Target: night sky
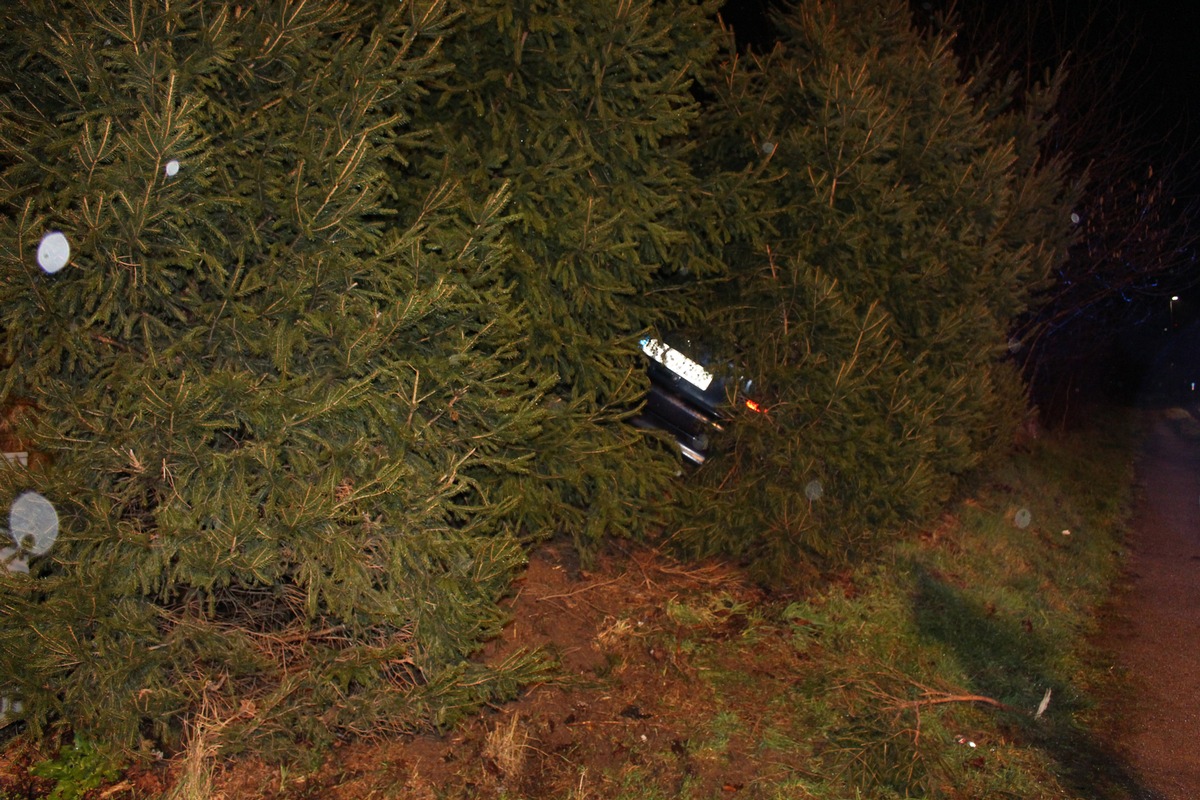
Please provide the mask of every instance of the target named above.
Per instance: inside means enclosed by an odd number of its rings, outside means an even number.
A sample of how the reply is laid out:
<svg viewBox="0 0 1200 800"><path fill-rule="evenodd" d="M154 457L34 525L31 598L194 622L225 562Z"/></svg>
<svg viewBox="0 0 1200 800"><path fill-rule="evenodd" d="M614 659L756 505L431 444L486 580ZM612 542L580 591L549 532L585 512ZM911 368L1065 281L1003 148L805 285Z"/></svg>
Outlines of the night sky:
<svg viewBox="0 0 1200 800"><path fill-rule="evenodd" d="M978 21L983 31L1008 31L1019 34L1026 29L1031 30L1029 49L1045 66L1066 55L1069 67L1084 84L1080 89L1097 94L1096 101L1117 117L1126 117L1142 135L1144 144L1164 157L1193 154L1200 136L1200 50L1196 43L1200 23L1200 3L1161 0L1075 0L999 2L995 0L959 0L956 4L962 18Z"/></svg>
<svg viewBox="0 0 1200 800"><path fill-rule="evenodd" d="M913 0L917 15L954 8L978 40L974 46L985 47L990 37L1031 35L1018 44L1037 68L1056 64L1065 56L1085 63L1078 68L1097 78L1109 77L1108 85L1096 87L1109 95L1104 100L1121 109L1118 113L1136 118L1148 145L1165 138L1176 151L1184 154L1200 150L1200 4L1191 0ZM720 13L734 29L740 43L768 47L772 34L767 17L768 9L780 3L775 0L728 0Z"/></svg>
<svg viewBox="0 0 1200 800"><path fill-rule="evenodd" d="M1140 86L1129 87L1131 91L1138 93L1146 109L1146 121L1149 134L1159 131L1194 153L1200 137L1200 43L1196 40L1200 29L1200 4L1185 2L1158 2L1147 2L1129 13L1141 24L1141 36L1135 50L1137 58L1144 60L1145 79Z"/></svg>

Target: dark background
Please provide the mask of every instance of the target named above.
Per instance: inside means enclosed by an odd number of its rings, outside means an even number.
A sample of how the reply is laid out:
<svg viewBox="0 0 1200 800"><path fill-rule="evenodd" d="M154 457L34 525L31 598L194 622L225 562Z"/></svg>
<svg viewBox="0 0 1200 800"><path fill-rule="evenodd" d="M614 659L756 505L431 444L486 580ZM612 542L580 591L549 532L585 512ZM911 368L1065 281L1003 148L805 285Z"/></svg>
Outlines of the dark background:
<svg viewBox="0 0 1200 800"><path fill-rule="evenodd" d="M1106 301L1054 324L1035 370L1041 379L1056 372L1063 376L1060 385L1035 385L1038 403L1071 406L1079 393L1107 393L1119 399L1147 402L1200 402L1200 274L1195 217L1200 216L1200 2L1178 0L912 0L913 17L917 25L934 25L943 14L954 13L960 22L957 51L968 64L994 51L1001 64L1034 82L1064 64L1069 74L1059 110L1061 132L1058 147L1075 154L1078 168L1089 167L1096 188L1105 182L1162 181L1170 201L1162 204L1163 220L1178 243L1165 258L1142 259L1130 264L1127 282L1118 274L1103 278L1118 287ZM729 0L719 12L734 31L740 49L767 50L775 43L770 14L775 0ZM1061 273L1060 280L1076 280L1092 266L1078 258Z"/></svg>
<svg viewBox="0 0 1200 800"><path fill-rule="evenodd" d="M1184 153L1194 159L1200 139L1200 2L1159 0L1136 2L1115 0L930 0L914 3L914 19L931 18L940 13L953 12L961 19L967 50L981 55L995 44L1011 53L1010 66L1037 76L1065 61L1070 71L1089 83L1097 104L1108 107L1110 113L1135 123L1147 146L1167 147L1166 157ZM733 28L740 47L764 49L771 47L775 35L769 19L771 8L783 5L777 0L730 0L720 8L721 17ZM1194 178L1191 188L1200 190Z"/></svg>

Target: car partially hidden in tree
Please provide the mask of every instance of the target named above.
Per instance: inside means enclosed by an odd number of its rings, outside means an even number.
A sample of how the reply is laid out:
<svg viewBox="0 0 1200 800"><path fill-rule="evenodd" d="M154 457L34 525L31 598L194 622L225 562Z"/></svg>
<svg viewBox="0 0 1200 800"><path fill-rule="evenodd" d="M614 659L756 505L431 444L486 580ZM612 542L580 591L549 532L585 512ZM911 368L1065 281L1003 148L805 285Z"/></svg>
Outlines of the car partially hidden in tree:
<svg viewBox="0 0 1200 800"><path fill-rule="evenodd" d="M732 382L711 366L711 359L699 354L687 339L673 338L680 346L675 346L662 339L646 336L639 342L646 358L650 386L643 409L632 421L639 428L664 431L673 437L684 460L696 465L703 464L708 456L715 437L724 431L732 421L731 411L736 403L758 413L763 409L748 396L752 383L748 380Z"/></svg>

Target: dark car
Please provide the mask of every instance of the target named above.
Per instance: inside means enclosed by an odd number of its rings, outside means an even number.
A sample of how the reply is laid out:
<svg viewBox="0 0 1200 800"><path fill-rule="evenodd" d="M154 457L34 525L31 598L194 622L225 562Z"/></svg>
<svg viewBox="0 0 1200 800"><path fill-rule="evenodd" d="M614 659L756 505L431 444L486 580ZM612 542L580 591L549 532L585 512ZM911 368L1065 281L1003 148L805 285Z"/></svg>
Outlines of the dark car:
<svg viewBox="0 0 1200 800"><path fill-rule="evenodd" d="M757 404L746 396L751 386L750 381L742 381L733 392L727 380L704 364L709 360L699 355L695 358L687 353L695 353L688 340L675 338L682 346L677 347L657 338L647 337L641 340L642 351L647 356L647 369L651 384L643 409L633 421L638 427L665 431L674 438L684 459L698 466L706 460L714 437L725 429L731 420L729 413L731 401L736 401L755 411L759 410Z"/></svg>

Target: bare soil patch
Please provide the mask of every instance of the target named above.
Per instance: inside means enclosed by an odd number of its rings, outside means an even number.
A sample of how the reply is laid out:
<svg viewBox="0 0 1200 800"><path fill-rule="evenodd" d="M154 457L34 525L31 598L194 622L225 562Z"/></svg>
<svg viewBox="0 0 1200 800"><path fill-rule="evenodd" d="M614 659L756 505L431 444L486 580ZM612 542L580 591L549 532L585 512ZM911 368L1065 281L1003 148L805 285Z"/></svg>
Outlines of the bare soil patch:
<svg viewBox="0 0 1200 800"><path fill-rule="evenodd" d="M630 788L627 784L649 774L657 786L685 786L703 796L753 797L755 781L774 770L754 754L736 729L720 748L706 749L716 691L725 707L737 703L736 688L718 687L703 674L722 671L722 664L700 663L695 654L704 641L724 641L741 636L750 624L741 609L761 603L761 590L747 582L735 568L717 564L684 567L648 548L600 556L593 570L582 569L571 546L556 543L535 551L510 603L513 619L501 638L490 644L482 658L499 660L518 649L543 648L557 656L563 668L553 682L531 687L518 700L477 715L448 734L341 745L316 773L289 774L287 769L250 758L220 763L214 779L213 799L390 798L604 798ZM772 643L768 637L724 667L746 677L746 718L761 713L763 690L791 685L804 664L787 641ZM681 620L669 610L693 602L704 611L697 618Z"/></svg>

